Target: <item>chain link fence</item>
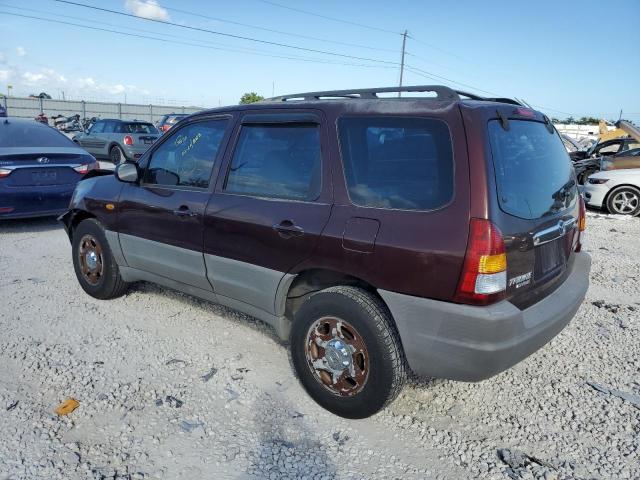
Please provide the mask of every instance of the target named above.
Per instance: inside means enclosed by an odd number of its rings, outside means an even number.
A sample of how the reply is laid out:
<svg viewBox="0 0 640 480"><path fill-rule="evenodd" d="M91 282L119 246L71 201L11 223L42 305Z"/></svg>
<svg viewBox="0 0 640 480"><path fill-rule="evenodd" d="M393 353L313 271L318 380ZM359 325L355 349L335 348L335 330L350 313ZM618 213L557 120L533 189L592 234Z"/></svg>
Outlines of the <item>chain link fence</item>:
<svg viewBox="0 0 640 480"><path fill-rule="evenodd" d="M199 107L172 106L132 104L59 100L27 97L4 97L2 100L8 116L28 118L34 118L42 113L50 118L57 115L70 116L79 114L81 119L94 117L105 118L114 118L128 120L143 120L153 122L157 121L164 115L174 113L193 113L203 109Z"/></svg>

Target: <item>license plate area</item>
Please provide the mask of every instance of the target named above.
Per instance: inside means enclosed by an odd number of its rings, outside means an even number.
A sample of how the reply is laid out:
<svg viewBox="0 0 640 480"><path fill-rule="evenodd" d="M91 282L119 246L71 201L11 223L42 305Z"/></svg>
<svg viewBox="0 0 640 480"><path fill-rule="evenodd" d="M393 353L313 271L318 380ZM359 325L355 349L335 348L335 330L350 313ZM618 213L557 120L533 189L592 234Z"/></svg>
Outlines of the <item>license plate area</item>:
<svg viewBox="0 0 640 480"><path fill-rule="evenodd" d="M32 181L36 184L46 184L55 183L57 179L57 172L55 171L41 170L43 171L35 171L31 173L31 177Z"/></svg>
<svg viewBox="0 0 640 480"><path fill-rule="evenodd" d="M566 265L568 257L568 251L566 238L567 234L554 240L535 247L535 255L534 278L538 280L553 273L562 271Z"/></svg>
<svg viewBox="0 0 640 480"><path fill-rule="evenodd" d="M151 139L145 138L144 140L144 144L152 144L153 142L153 140Z"/></svg>

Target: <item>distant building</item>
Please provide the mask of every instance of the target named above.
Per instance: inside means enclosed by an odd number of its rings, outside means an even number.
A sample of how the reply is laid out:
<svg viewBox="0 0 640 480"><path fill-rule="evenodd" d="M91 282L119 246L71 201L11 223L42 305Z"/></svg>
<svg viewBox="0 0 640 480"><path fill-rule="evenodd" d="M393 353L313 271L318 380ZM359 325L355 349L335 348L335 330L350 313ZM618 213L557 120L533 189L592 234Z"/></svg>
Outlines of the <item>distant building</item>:
<svg viewBox="0 0 640 480"><path fill-rule="evenodd" d="M567 124L554 124L558 132L576 140L580 140L586 138L593 140L597 140L599 133L599 126L596 124L589 125ZM608 130L615 130L615 126L606 125Z"/></svg>

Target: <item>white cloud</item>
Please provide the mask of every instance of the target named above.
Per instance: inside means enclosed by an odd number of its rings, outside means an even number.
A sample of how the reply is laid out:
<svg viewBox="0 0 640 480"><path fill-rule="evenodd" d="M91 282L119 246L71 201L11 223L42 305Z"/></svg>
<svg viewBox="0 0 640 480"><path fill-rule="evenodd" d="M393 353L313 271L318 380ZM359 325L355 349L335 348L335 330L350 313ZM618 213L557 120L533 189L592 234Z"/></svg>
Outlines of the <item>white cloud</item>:
<svg viewBox="0 0 640 480"><path fill-rule="evenodd" d="M11 72L8 70L0 70L0 82L4 82L8 81L11 76Z"/></svg>
<svg viewBox="0 0 640 480"><path fill-rule="evenodd" d="M23 57L26 56L27 53L25 48L21 46L19 46L16 48L16 52L19 57Z"/></svg>
<svg viewBox="0 0 640 480"><path fill-rule="evenodd" d="M43 68L38 72L25 71L21 76L25 85L34 86L54 86L68 83L66 77L52 69L48 68Z"/></svg>
<svg viewBox="0 0 640 480"><path fill-rule="evenodd" d="M7 63L6 56L3 52L0 52L0 64L4 64Z"/></svg>
<svg viewBox="0 0 640 480"><path fill-rule="evenodd" d="M162 8L159 4L157 0L125 0L125 8L136 16L149 19L166 21L169 20L169 15L166 9Z"/></svg>

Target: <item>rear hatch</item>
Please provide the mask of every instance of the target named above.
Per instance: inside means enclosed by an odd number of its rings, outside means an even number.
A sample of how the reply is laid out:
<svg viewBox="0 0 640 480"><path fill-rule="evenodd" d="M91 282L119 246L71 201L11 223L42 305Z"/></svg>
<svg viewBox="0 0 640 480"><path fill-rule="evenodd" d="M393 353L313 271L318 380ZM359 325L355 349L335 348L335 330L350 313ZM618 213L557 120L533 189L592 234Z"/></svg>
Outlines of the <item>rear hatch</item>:
<svg viewBox="0 0 640 480"><path fill-rule="evenodd" d="M149 146L155 142L161 134L153 124L144 122L128 122L126 123L122 123L119 128L119 133L123 133L127 136L131 137L133 141L131 145L135 147L145 146L143 145ZM128 144L126 140L122 143Z"/></svg>
<svg viewBox="0 0 640 480"><path fill-rule="evenodd" d="M523 118L523 114L514 117L490 120L487 127L495 177L495 188L498 203L491 213L491 219L500 229L504 237L507 259L507 286L506 297L519 308L526 308L548 295L563 282L569 272L577 242L580 205L575 175L568 155L556 130L539 114L523 109L515 109L532 118Z"/></svg>
<svg viewBox="0 0 640 480"><path fill-rule="evenodd" d="M0 149L0 170L10 173L1 177L3 185L9 187L36 186L68 185L75 184L83 175L74 169L93 162L93 158L81 152L76 148L57 148L43 149L36 153L33 148L22 148L21 147Z"/></svg>

